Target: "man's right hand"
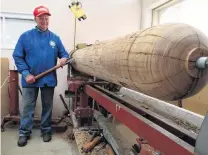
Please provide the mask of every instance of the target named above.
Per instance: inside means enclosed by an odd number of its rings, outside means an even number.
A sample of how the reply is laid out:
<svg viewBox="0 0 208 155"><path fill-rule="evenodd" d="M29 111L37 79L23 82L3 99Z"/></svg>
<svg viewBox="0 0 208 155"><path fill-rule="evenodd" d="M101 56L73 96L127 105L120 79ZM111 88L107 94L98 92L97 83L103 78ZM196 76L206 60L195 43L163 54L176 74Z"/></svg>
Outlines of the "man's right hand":
<svg viewBox="0 0 208 155"><path fill-rule="evenodd" d="M36 81L34 76L30 74L26 76L25 79L28 84L36 83L34 82Z"/></svg>

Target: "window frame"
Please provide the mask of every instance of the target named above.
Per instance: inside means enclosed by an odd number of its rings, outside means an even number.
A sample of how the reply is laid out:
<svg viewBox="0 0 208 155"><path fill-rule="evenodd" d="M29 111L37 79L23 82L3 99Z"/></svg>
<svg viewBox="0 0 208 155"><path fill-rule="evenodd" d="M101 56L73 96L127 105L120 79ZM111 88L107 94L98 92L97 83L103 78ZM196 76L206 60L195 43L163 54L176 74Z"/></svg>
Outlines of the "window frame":
<svg viewBox="0 0 208 155"><path fill-rule="evenodd" d="M152 12L151 21L151 26L155 26L159 24L159 12L164 9L166 9L174 5L182 2L186 0L161 0L157 2L150 6L151 12Z"/></svg>
<svg viewBox="0 0 208 155"><path fill-rule="evenodd" d="M3 31L1 35L4 36L5 36L6 31L5 24L6 26L5 22L6 24L6 19L11 19L24 20L31 21L35 21L34 16L31 14L24 13L8 12L2 12L0 13L0 17L2 20L2 31ZM0 49L13 50L15 47L15 45L8 45L2 44L2 40L1 42L1 46Z"/></svg>

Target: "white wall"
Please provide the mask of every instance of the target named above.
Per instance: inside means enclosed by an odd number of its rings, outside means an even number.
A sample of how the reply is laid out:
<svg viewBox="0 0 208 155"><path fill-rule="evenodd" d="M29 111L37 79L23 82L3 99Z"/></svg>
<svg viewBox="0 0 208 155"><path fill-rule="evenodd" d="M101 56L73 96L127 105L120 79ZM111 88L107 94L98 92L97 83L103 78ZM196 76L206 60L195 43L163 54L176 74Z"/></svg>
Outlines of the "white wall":
<svg viewBox="0 0 208 155"><path fill-rule="evenodd" d="M113 39L114 38L118 36L120 36L136 31L140 29L140 0L106 0L88 1L82 0L81 2L82 2L84 7L83 9L87 16L87 20L82 22L78 22L77 28L78 30L77 36L77 40L80 42L88 42L93 43L97 40Z"/></svg>
<svg viewBox="0 0 208 155"><path fill-rule="evenodd" d="M101 41L104 40L114 38L136 31L140 29L140 17L141 13L140 0L94 0L86 1L82 0L83 9L87 16L87 20L77 23L77 43L84 42L89 43L93 43L97 40ZM32 14L34 8L39 5L43 5L47 6L50 10L52 14L49 28L54 32L60 36L66 48L70 52L73 48L74 21L74 16L69 9L68 6L71 1L67 0L60 0L62 1L54 0L20 0L16 1L12 0L1 0L1 11L9 12L26 13ZM67 88L67 66L62 69L58 69L58 85L55 90L54 101L54 109L53 116L60 116L62 113L63 106L60 100L59 95L61 92L64 96L64 92ZM2 54L7 57L11 58L12 50L2 49ZM36 107L36 114L40 116L41 110L40 97Z"/></svg>

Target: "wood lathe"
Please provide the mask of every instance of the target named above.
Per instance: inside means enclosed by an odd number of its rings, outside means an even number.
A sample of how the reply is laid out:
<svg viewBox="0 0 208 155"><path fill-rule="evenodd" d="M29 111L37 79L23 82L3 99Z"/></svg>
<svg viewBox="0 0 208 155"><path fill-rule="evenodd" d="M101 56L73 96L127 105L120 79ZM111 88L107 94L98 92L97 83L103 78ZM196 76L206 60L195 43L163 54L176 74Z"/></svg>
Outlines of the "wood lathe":
<svg viewBox="0 0 208 155"><path fill-rule="evenodd" d="M79 136L81 134L77 130L86 126L89 127L93 125L93 120L95 119L103 131L104 136L112 147L115 154L132 154L131 149L124 146L121 139L121 135L118 136L115 127L111 126L107 116L111 115L129 128L133 132L138 136L134 139L138 142L134 146L140 155L204 155L208 152L207 148L197 144L208 143L204 138L197 139L197 137L207 137L205 133L200 130L208 126L207 120L208 116L204 117L199 115L167 103L161 100L180 100L197 94L206 84L208 80L208 40L205 35L195 28L185 24L164 24L137 32L116 39L101 42L74 50L71 54L73 61L69 67L68 82L68 89L65 94L73 99L71 110L71 117L73 121L75 135ZM129 90L134 91L134 95L137 96L136 92L142 93L157 99L153 106L144 102L149 100L136 100L121 92L124 90L116 88L123 87L132 94ZM172 113L168 114L169 111L164 109L171 109ZM92 105L89 97L94 100Z"/></svg>
<svg viewBox="0 0 208 155"><path fill-rule="evenodd" d="M102 79L116 84L125 87L129 88L153 97L168 101L182 99L193 95L199 92L206 84L208 77L207 69L200 68L207 65L208 49L208 38L199 31L190 26L183 24L165 24L127 35L116 39L98 43L92 46L75 51L72 55L75 61L74 68L79 71ZM202 65L198 64L197 61L199 62L203 61Z"/></svg>

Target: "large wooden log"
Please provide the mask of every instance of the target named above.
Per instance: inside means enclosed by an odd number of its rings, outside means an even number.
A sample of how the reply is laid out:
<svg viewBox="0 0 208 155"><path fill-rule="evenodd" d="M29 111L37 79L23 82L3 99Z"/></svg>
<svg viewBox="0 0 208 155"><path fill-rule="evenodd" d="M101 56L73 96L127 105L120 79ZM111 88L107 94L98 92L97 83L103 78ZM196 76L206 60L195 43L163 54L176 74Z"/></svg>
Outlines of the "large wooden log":
<svg viewBox="0 0 208 155"><path fill-rule="evenodd" d="M208 69L198 69L196 66L196 60L201 56L208 57L208 40L205 35L198 30L186 24L164 24L124 36L119 38L98 43L94 45L76 51L71 55L75 59L73 66L76 70L102 79L134 90L162 100L179 100L193 95L200 91L205 86L208 79Z"/></svg>

